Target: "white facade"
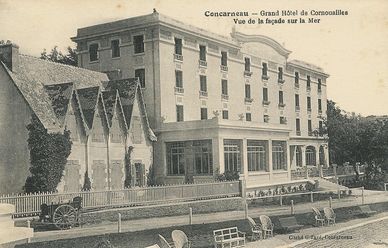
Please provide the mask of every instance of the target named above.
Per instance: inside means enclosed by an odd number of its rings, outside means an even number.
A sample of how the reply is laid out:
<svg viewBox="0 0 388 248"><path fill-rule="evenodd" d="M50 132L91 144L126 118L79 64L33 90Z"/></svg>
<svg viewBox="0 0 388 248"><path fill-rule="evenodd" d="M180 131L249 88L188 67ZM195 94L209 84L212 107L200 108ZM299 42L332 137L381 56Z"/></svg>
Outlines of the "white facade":
<svg viewBox="0 0 388 248"><path fill-rule="evenodd" d="M326 115L326 80L328 75L320 68L304 62L287 60L291 52L269 37L258 35L247 35L233 31L230 38L224 37L182 23L154 12L150 15L135 17L107 24L103 24L80 29L73 39L78 44L79 56L79 66L94 70L109 72L118 77L135 77L135 70L144 69L144 84L143 93L151 126L159 138L154 147L155 171L158 181L166 183L190 182L212 180L215 174L222 173L228 170L234 170L246 176L248 185L258 185L291 180L291 170L299 166L327 165L328 157L327 139L315 134ZM98 60L90 62L90 44L99 43ZM113 49L111 40L120 40L120 56L112 59ZM143 37L143 49L139 42L139 36Z"/></svg>

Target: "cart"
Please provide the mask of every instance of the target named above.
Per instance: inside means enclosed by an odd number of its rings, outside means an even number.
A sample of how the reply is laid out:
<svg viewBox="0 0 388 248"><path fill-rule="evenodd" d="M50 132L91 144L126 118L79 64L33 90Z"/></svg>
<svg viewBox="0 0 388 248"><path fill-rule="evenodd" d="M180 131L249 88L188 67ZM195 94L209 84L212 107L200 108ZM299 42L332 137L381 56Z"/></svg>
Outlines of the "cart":
<svg viewBox="0 0 388 248"><path fill-rule="evenodd" d="M77 225L79 222L80 211L82 207L82 197L78 196L66 203L59 203L41 204L41 210L39 218L40 222L54 224L57 228L62 230L71 228Z"/></svg>

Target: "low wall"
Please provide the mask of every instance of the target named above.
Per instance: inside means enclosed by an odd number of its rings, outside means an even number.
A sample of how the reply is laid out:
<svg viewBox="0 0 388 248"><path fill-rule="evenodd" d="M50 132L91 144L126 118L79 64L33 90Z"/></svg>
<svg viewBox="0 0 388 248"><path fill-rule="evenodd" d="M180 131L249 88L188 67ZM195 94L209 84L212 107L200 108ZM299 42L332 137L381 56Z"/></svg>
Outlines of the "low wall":
<svg viewBox="0 0 388 248"><path fill-rule="evenodd" d="M81 220L80 219L81 224L87 224L98 223L104 221L117 221L118 217L118 213L120 213L123 221L126 220L148 218L166 216L189 215L189 208L192 208L193 214L240 210L244 210L244 205L242 197L235 197L233 198L227 198L197 201L178 203L174 203L159 205L137 207L114 209L104 210L93 212L88 212L82 213Z"/></svg>

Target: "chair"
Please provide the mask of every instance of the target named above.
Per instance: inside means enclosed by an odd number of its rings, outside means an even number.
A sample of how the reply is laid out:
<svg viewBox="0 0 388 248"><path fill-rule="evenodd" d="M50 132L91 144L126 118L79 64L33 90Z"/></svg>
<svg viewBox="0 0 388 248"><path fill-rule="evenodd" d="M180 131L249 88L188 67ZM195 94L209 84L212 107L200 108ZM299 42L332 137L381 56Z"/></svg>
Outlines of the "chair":
<svg viewBox="0 0 388 248"><path fill-rule="evenodd" d="M324 207L324 212L325 218L327 222L327 223L329 226L331 222L334 226L335 222L336 216L332 208L328 207L326 207L325 209Z"/></svg>
<svg viewBox="0 0 388 248"><path fill-rule="evenodd" d="M252 241L257 240L256 237L259 239L263 238L262 237L262 235L263 231L261 226L257 224L256 223L252 218L248 216L247 218L249 222L251 228L252 234Z"/></svg>
<svg viewBox="0 0 388 248"><path fill-rule="evenodd" d="M160 246L159 244L160 248L172 248L174 247L170 245L162 235L158 234L159 240Z"/></svg>
<svg viewBox="0 0 388 248"><path fill-rule="evenodd" d="M191 246L190 240L189 242L187 235L182 231L180 230L173 230L172 233L172 238L175 248L190 248Z"/></svg>
<svg viewBox="0 0 388 248"><path fill-rule="evenodd" d="M274 226L271 220L268 216L264 215L261 215L260 218L260 220L263 232L263 236L264 240L267 236L273 237L273 230Z"/></svg>
<svg viewBox="0 0 388 248"><path fill-rule="evenodd" d="M315 225L318 226L319 226L319 222L321 225L322 226L324 226L325 222L325 219L317 208L313 207L312 206L312 210L314 214L315 221Z"/></svg>

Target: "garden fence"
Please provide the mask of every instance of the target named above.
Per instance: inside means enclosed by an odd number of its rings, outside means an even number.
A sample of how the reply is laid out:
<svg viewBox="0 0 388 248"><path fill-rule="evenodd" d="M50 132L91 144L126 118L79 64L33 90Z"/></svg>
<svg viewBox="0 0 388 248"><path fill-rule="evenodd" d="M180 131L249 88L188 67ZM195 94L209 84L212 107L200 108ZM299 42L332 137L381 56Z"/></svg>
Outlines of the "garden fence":
<svg viewBox="0 0 388 248"><path fill-rule="evenodd" d="M241 196L239 181L229 181L227 182L219 182L196 184L188 184L161 186L132 188L119 190L101 191L90 191L71 193L36 193L30 194L8 195L0 196L0 203L4 203L13 204L16 209L14 216L15 217L39 215L41 204L60 203L67 203L77 196L82 196L82 207L86 209L93 209L115 207L147 205L166 203L171 202L230 197Z"/></svg>

